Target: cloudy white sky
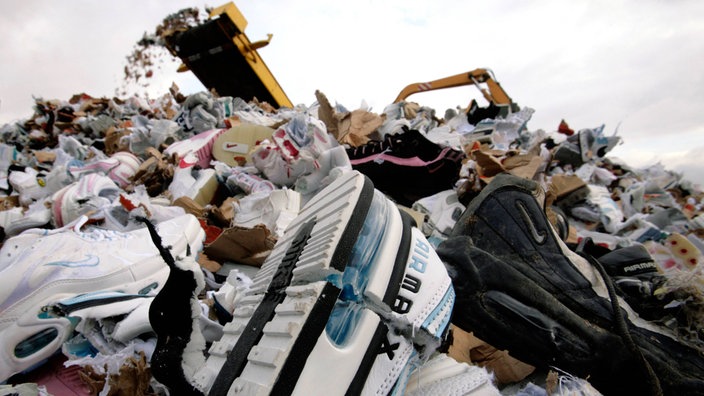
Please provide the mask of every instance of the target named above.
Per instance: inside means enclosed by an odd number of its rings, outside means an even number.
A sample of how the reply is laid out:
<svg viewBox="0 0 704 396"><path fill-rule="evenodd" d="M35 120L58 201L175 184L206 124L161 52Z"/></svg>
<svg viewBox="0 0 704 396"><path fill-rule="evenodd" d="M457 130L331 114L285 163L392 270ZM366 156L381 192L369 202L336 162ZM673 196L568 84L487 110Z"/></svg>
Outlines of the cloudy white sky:
<svg viewBox="0 0 704 396"><path fill-rule="evenodd" d="M406 84L437 79L483 66L492 69L506 91L519 105L535 109L528 129L554 131L563 117L574 129L591 128L604 124L608 135L617 131L625 142L609 153L638 168L661 162L669 169L683 172L688 179L704 185L704 0L608 0L540 1L360 0L347 2L315 0L240 0L235 2L250 23L245 32L253 42L273 33L271 44L259 52L293 103L313 104L317 88L331 100L353 110L365 103L380 113ZM82 91L94 96L113 96L121 84L126 58L145 31L151 33L164 17L185 7L217 6L226 2L134 0L114 2L79 0L65 1L29 0L2 3L0 14L0 54L0 124L31 116L34 97L65 100ZM465 106L472 97L480 98L473 87L464 87L412 96L408 99L435 108L441 115L448 107ZM159 97L174 81L188 94L203 88L190 73L176 74L174 65L167 65L152 78L148 93Z"/></svg>

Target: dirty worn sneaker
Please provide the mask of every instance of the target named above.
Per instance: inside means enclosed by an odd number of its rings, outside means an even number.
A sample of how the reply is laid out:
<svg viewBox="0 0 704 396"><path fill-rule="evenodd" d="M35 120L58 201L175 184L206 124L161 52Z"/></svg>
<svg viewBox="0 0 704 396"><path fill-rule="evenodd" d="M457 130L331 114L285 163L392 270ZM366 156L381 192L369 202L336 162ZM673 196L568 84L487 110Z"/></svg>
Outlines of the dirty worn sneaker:
<svg viewBox="0 0 704 396"><path fill-rule="evenodd" d="M459 172L465 155L461 151L448 147L444 147L429 140L418 130L404 128L404 132L388 136L382 141L373 140L362 146L346 149L352 168L365 174L373 181L376 188L388 195L398 203L409 207L417 200L454 187L454 183L459 179Z"/></svg>
<svg viewBox="0 0 704 396"><path fill-rule="evenodd" d="M168 270L144 228L126 233L107 231L89 227L82 228L84 221L79 220L72 227L55 230L31 229L7 240L0 251L0 276L4 285L0 293L0 381L4 381L14 374L33 368L55 353L70 336L75 325L70 318L50 314L44 308L62 299L84 293L99 291L119 291L135 294L144 294L159 290L165 282ZM162 222L157 227L166 244L179 254L183 254L189 245L194 252L202 250L204 233L197 218L191 215L182 215L171 220Z"/></svg>
<svg viewBox="0 0 704 396"><path fill-rule="evenodd" d="M588 380L603 393L626 394L642 394L663 391L667 394L701 394L704 390L704 361L698 351L680 341L668 329L642 319L616 294L613 282L600 263L589 255L582 256L572 251L557 237L544 212L544 193L537 183L503 173L498 176L470 203L453 230L452 236L440 245L437 252L449 268L457 294L457 308L453 314L453 323L466 331L471 331L490 344L529 364L543 368L554 366Z"/></svg>
<svg viewBox="0 0 704 396"><path fill-rule="evenodd" d="M232 321L224 325L224 335L208 349L206 363L192 374L193 367L182 371L187 381L204 394L273 394L402 394L411 373L431 356L441 345L446 336L455 293L444 266L420 231L412 225L412 220L374 187L370 180L359 172L349 171L340 176L306 204L279 240L235 309ZM182 379L170 378L169 388L181 390Z"/></svg>
<svg viewBox="0 0 704 396"><path fill-rule="evenodd" d="M662 269L644 245L637 243L629 246L610 249L593 243L585 244L585 250L598 259L613 280L616 291L641 318L658 323L672 330L679 340L699 350L704 350L704 330L700 313L701 299L701 278L697 271ZM681 243L677 243L678 248L686 250Z"/></svg>

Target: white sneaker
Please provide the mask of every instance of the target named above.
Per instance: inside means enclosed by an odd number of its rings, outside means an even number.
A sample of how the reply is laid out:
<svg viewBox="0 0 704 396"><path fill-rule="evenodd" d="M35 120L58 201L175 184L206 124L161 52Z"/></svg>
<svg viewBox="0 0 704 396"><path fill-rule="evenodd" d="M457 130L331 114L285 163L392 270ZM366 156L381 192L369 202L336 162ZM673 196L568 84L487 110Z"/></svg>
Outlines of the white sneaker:
<svg viewBox="0 0 704 396"><path fill-rule="evenodd" d="M7 236L13 236L18 234L27 229L41 227L50 223L52 218L52 214L51 210L46 203L50 198L44 198L29 205L28 209L22 213L22 217L13 221L5 226L5 232Z"/></svg>
<svg viewBox="0 0 704 396"><path fill-rule="evenodd" d="M75 162L68 166L67 170L75 179L79 179L83 175L89 173L100 173L106 175L123 189L130 184L141 163L140 159L130 152L122 151L114 154L109 158L90 161L85 163L81 162Z"/></svg>
<svg viewBox="0 0 704 396"><path fill-rule="evenodd" d="M10 185L8 181L8 171L9 167L13 162L17 160L18 156L17 150L14 146L3 143L0 143L0 190L8 190Z"/></svg>
<svg viewBox="0 0 704 396"><path fill-rule="evenodd" d="M207 362L193 373L183 371L178 360L166 350L155 352L154 358L170 364L160 366L154 377L172 387L191 382L200 392L212 394L374 394L383 395L403 392L409 374L428 359L440 345L446 334L454 301L454 291L444 265L422 235L389 199L374 189L370 180L359 172L352 171L342 175L307 203L277 243L235 308L232 321L225 325L223 338L211 345Z"/></svg>
<svg viewBox="0 0 704 396"><path fill-rule="evenodd" d="M194 169L197 159L194 153L189 153L180 160L178 165L174 170L174 175L172 180L168 187L171 196L172 202L181 197L187 197L192 199L204 206L210 203L210 201L217 188L218 183L215 169L211 168L199 169Z"/></svg>
<svg viewBox="0 0 704 396"><path fill-rule="evenodd" d="M443 241L448 238L455 224L465 210L465 206L459 201L456 190L445 190L414 202L411 208L427 216L426 221L422 224L421 228L433 246L436 247Z"/></svg>
<svg viewBox="0 0 704 396"><path fill-rule="evenodd" d="M13 189L18 192L20 204L26 206L37 200L50 194L45 187L45 182L44 175L40 174L36 169L27 166L22 172L17 170L9 172L8 180Z"/></svg>
<svg viewBox="0 0 704 396"><path fill-rule="evenodd" d="M178 161L185 156L191 152L197 159L196 165L203 169L210 167L210 163L213 158L213 147L217 138L227 130L225 129L212 129L207 131L197 134L189 138L175 142L170 145L164 150L164 154L170 156L175 155Z"/></svg>
<svg viewBox="0 0 704 396"><path fill-rule="evenodd" d="M70 223L85 214L96 213L109 206L118 196L121 190L119 187L112 179L105 175L97 173L90 173L84 175L77 181L61 189L52 195L52 216L55 227L60 228Z"/></svg>
<svg viewBox="0 0 704 396"><path fill-rule="evenodd" d="M264 224L277 238L281 237L288 226L298 214L301 208L301 197L299 193L293 190L287 189L279 189L267 192L267 191L255 193L248 195L239 200L234 206L235 212L233 220L233 224L241 227L252 228L260 224Z"/></svg>
<svg viewBox="0 0 704 396"><path fill-rule="evenodd" d="M311 197L334 180L338 176L344 172L351 171L352 167L344 146L338 145L321 153L316 160L316 167L311 173L302 176L297 179L295 183L295 189L303 195L307 197Z"/></svg>
<svg viewBox="0 0 704 396"><path fill-rule="evenodd" d="M94 229L80 230L83 222L79 221L74 227L54 230L32 229L7 240L0 251L0 274L5 286L0 291L0 381L4 381L12 375L37 365L61 348L62 343L70 336L75 324L66 317L52 316L42 308L67 297L95 291L119 291L135 294L145 294L159 290L167 278L169 271L150 238L145 228L126 233ZM205 234L197 218L191 215L184 215L156 225L166 247L171 246L174 255L185 255L188 245L193 252L201 251Z"/></svg>
<svg viewBox="0 0 704 396"><path fill-rule="evenodd" d="M443 353L436 355L414 372L409 379L404 396L429 396L433 395L460 396L468 395L475 396L500 396L500 392L493 383L493 376L484 368L458 362Z"/></svg>
<svg viewBox="0 0 704 396"><path fill-rule="evenodd" d="M265 142L259 145L252 156L253 164L265 175L267 179L280 186L292 186L300 176L313 172L320 165L315 162L320 154L340 144L331 135L327 133L324 125L321 121L302 114L296 114L288 123L280 127L273 133L270 144Z"/></svg>
<svg viewBox="0 0 704 396"><path fill-rule="evenodd" d="M266 192L269 193L275 190L276 188L273 183L254 174L251 174L245 171L239 169L243 168L237 167L233 167L231 170L231 174L227 178L225 182L226 185L233 190L240 189L247 194L254 194Z"/></svg>

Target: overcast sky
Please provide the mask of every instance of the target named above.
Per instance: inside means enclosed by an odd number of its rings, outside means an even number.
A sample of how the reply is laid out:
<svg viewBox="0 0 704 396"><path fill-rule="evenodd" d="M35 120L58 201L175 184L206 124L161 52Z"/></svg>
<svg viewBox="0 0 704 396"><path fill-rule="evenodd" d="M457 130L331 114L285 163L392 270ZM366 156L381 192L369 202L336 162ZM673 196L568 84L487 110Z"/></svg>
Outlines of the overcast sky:
<svg viewBox="0 0 704 396"><path fill-rule="evenodd" d="M694 0L455 1L443 0L360 0L347 2L314 0L240 0L235 2L250 23L245 32L252 42L274 34L270 45L258 51L293 103L313 104L316 88L352 111L365 103L380 114L406 84L445 77L481 67L491 68L502 86L520 106L535 109L528 129L554 131L563 117L574 130L604 125L608 135L617 131L625 142L609 154L639 168L661 161L668 169L684 172L688 179L704 185L704 1ZM126 59L144 33L152 33L165 16L187 7L217 6L224 3L176 0L69 1L27 0L2 2L0 48L0 124L31 116L34 97L66 100L79 91L95 96L113 96L121 85ZM441 116L446 108L467 105L472 97L480 98L473 87L464 87L410 96L409 100L435 108ZM148 92L153 98L165 93L173 81L189 94L203 89L190 73L177 74L170 63L152 76Z"/></svg>

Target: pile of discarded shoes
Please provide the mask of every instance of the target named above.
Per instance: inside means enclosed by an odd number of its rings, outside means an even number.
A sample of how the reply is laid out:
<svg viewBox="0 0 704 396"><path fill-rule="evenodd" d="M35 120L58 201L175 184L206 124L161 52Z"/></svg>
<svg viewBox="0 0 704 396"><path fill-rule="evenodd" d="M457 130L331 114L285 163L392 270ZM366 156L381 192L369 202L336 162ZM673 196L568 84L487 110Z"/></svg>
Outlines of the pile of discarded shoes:
<svg viewBox="0 0 704 396"><path fill-rule="evenodd" d="M66 101L38 99L32 117L0 127L0 231L0 270L6 286L0 297L0 378L3 388L49 394L317 394L568 394L704 394L704 278L700 264L704 258L704 195L695 185L661 166L639 171L607 155L622 139L605 133L604 126L573 131L563 120L555 131L529 130L530 108L473 122L463 110L438 119L434 110L406 101L387 106L380 115L367 109L333 108L319 91L314 105L275 109L265 103L200 93L184 97L176 87L158 100L94 98L82 93Z"/></svg>

